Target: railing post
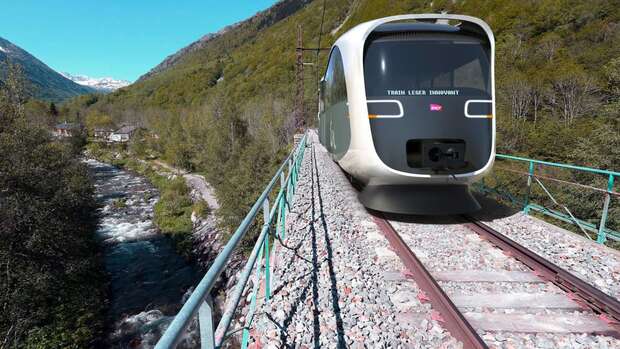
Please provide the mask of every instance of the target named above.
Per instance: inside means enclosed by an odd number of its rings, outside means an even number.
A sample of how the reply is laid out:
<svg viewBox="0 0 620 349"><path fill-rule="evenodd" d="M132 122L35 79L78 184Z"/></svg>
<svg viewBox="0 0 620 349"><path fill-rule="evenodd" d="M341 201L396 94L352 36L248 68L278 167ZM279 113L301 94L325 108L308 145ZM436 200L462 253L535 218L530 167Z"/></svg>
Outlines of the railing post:
<svg viewBox="0 0 620 349"><path fill-rule="evenodd" d="M293 200L296 188L296 166L294 161L292 164L291 170L291 174L289 182L290 186L288 202L289 208L289 212L292 208Z"/></svg>
<svg viewBox="0 0 620 349"><path fill-rule="evenodd" d="M280 239L284 240L284 223L286 211L285 206L287 193L285 188L286 184L286 179L283 171L281 174L281 187L283 191L282 195L278 203L279 207L278 210L277 227L276 234Z"/></svg>
<svg viewBox="0 0 620 349"><path fill-rule="evenodd" d="M608 181L607 193L605 195L603 210L599 226L597 239L597 243L601 244L605 243L606 239L605 226L608 214L609 207L611 199L611 192L613 191L614 181L614 175L610 173Z"/></svg>
<svg viewBox="0 0 620 349"><path fill-rule="evenodd" d="M198 311L198 315L200 335L201 349L211 349L215 348L214 333L213 318L212 314L213 304L211 296L207 294L207 296L200 307Z"/></svg>
<svg viewBox="0 0 620 349"><path fill-rule="evenodd" d="M293 180L293 162L292 158L289 159L288 168L288 173L289 179L287 183L286 196L286 205L288 206L289 212L291 208L290 199L292 198L291 191Z"/></svg>
<svg viewBox="0 0 620 349"><path fill-rule="evenodd" d="M285 221L286 223L286 200L285 202L284 197L283 195L281 202L281 206L280 210L281 214L279 218L280 230L280 238L283 242L285 240L286 234Z"/></svg>
<svg viewBox="0 0 620 349"><path fill-rule="evenodd" d="M531 191L531 187L534 174L534 162L530 160L529 165L529 171L527 185L526 193L524 201L524 206L523 211L526 215L529 214L530 209L529 202Z"/></svg>
<svg viewBox="0 0 620 349"><path fill-rule="evenodd" d="M265 234L264 248L265 266L265 296L267 303L270 299L271 278L270 267L270 250L269 245L270 235L269 230L270 232L270 222L269 217L270 213L269 202L267 198L263 203L263 209L264 223L267 227L267 234Z"/></svg>
<svg viewBox="0 0 620 349"><path fill-rule="evenodd" d="M280 185L281 189L285 192L286 178L283 170L280 175Z"/></svg>
<svg viewBox="0 0 620 349"><path fill-rule="evenodd" d="M295 192L295 186L297 174L297 169L296 162L293 162L292 172L291 181L291 194L292 196Z"/></svg>

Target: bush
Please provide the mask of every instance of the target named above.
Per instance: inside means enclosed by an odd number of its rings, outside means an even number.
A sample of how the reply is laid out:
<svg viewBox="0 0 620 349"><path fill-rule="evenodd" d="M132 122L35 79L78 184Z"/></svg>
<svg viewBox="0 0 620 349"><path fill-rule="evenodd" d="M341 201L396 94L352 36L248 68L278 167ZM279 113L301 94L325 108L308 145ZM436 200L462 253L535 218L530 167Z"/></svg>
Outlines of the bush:
<svg viewBox="0 0 620 349"><path fill-rule="evenodd" d="M173 235L184 234L191 234L192 228L191 218L192 208L192 202L189 196L189 190L183 178L178 177L165 184L163 188L160 188L161 192L161 196L155 207L155 222L162 232Z"/></svg>
<svg viewBox="0 0 620 349"><path fill-rule="evenodd" d="M154 208L154 222L163 233L168 234L173 238L178 252L189 258L193 255L191 253L192 247L192 232L193 226L191 220L191 216L193 208L192 200L189 195L189 189L186 184L184 179L180 177L170 180L162 181L159 175L158 187L160 190L161 196Z"/></svg>
<svg viewBox="0 0 620 349"><path fill-rule="evenodd" d="M202 200L199 200L194 203L193 207L193 211L196 215L197 216L201 218L207 218L211 211L206 201Z"/></svg>

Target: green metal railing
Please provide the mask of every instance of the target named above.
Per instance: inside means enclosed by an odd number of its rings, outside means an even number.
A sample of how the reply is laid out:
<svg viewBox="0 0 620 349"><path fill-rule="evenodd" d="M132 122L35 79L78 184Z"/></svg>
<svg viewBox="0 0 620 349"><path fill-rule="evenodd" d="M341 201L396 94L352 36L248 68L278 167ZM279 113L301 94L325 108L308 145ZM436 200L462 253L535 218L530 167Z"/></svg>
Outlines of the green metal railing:
<svg viewBox="0 0 620 349"><path fill-rule="evenodd" d="M187 334L187 330L197 314L201 348L219 348L231 335L228 331L240 301L243 296L252 271L255 269L255 279L253 286L250 307L245 319L245 325L242 330L242 348L246 348L250 338L249 330L252 324L254 312L261 282L264 282L264 300L269 301L271 292L270 240L277 238L284 239L286 214L290 209L306 145L307 133L300 141L298 145L283 163L223 249L181 309L156 345L156 349L174 348ZM234 292L229 298L220 321L214 330L212 299L210 293L219 276L227 266L233 253L252 226L261 207L264 219L260 234L235 286ZM270 209L269 198L277 184L279 178L280 188L275 199L275 203ZM284 176L286 167L288 167L288 175Z"/></svg>
<svg viewBox="0 0 620 349"><path fill-rule="evenodd" d="M524 172L503 168L498 169L514 172L528 176L524 196L521 198L496 187L491 187L486 184L484 179L475 186L484 193L492 193L503 197L515 204L522 206L524 214L528 214L533 210L567 223L578 226L588 237L587 231L597 234L597 242L603 244L609 238L620 242L620 232L607 228L610 205L612 197L620 197L620 193L614 191L615 178L620 176L620 172L611 171L580 166L556 163L508 155L497 154L495 159L523 163L528 165L528 171ZM558 202L542 183L541 179L585 188L603 193L602 211L597 224L575 217L569 209ZM544 166L601 176L606 179L607 184L605 189L590 186L541 175L536 173L536 166L540 167ZM532 189L536 181L554 204L563 208L565 212L558 211L540 204L532 202Z"/></svg>

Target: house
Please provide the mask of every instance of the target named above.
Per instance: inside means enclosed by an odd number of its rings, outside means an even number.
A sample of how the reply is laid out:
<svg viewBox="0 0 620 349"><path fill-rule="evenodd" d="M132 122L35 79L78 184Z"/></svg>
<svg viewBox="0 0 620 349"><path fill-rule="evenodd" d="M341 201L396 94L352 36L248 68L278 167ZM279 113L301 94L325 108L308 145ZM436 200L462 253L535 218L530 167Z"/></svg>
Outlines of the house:
<svg viewBox="0 0 620 349"><path fill-rule="evenodd" d="M129 141L134 134L138 129L138 127L134 126L130 126L126 125L113 132L109 135L109 141L114 142L125 142Z"/></svg>
<svg viewBox="0 0 620 349"><path fill-rule="evenodd" d="M100 128L95 128L93 134L95 138L99 139L108 140L110 136L114 131L114 129L106 127L98 127Z"/></svg>
<svg viewBox="0 0 620 349"><path fill-rule="evenodd" d="M55 125L53 132L53 135L60 138L67 137L68 137L79 134L81 131L81 127L79 124L73 123L69 123L65 122Z"/></svg>

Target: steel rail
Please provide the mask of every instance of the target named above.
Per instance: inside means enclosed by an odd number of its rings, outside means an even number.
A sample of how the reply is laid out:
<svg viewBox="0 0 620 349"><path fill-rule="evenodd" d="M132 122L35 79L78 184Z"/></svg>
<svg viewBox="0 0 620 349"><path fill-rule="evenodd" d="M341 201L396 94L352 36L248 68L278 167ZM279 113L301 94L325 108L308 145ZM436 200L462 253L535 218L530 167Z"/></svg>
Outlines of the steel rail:
<svg viewBox="0 0 620 349"><path fill-rule="evenodd" d="M470 348L487 349L488 347L458 309L441 288L438 283L415 255L393 227L384 217L381 213L371 211L374 221L383 233L403 263L412 274L419 288L427 294L434 309L440 313L444 320L442 324L454 337L462 342L464 348Z"/></svg>
<svg viewBox="0 0 620 349"><path fill-rule="evenodd" d="M616 299L608 295L555 264L488 226L468 216L463 216L469 222L464 225L499 248L505 251L518 260L533 270L537 272L540 277L554 284L565 291L576 295L581 304L591 309L597 314L606 315L608 321L610 325L616 332L614 336L620 338L620 302Z"/></svg>

